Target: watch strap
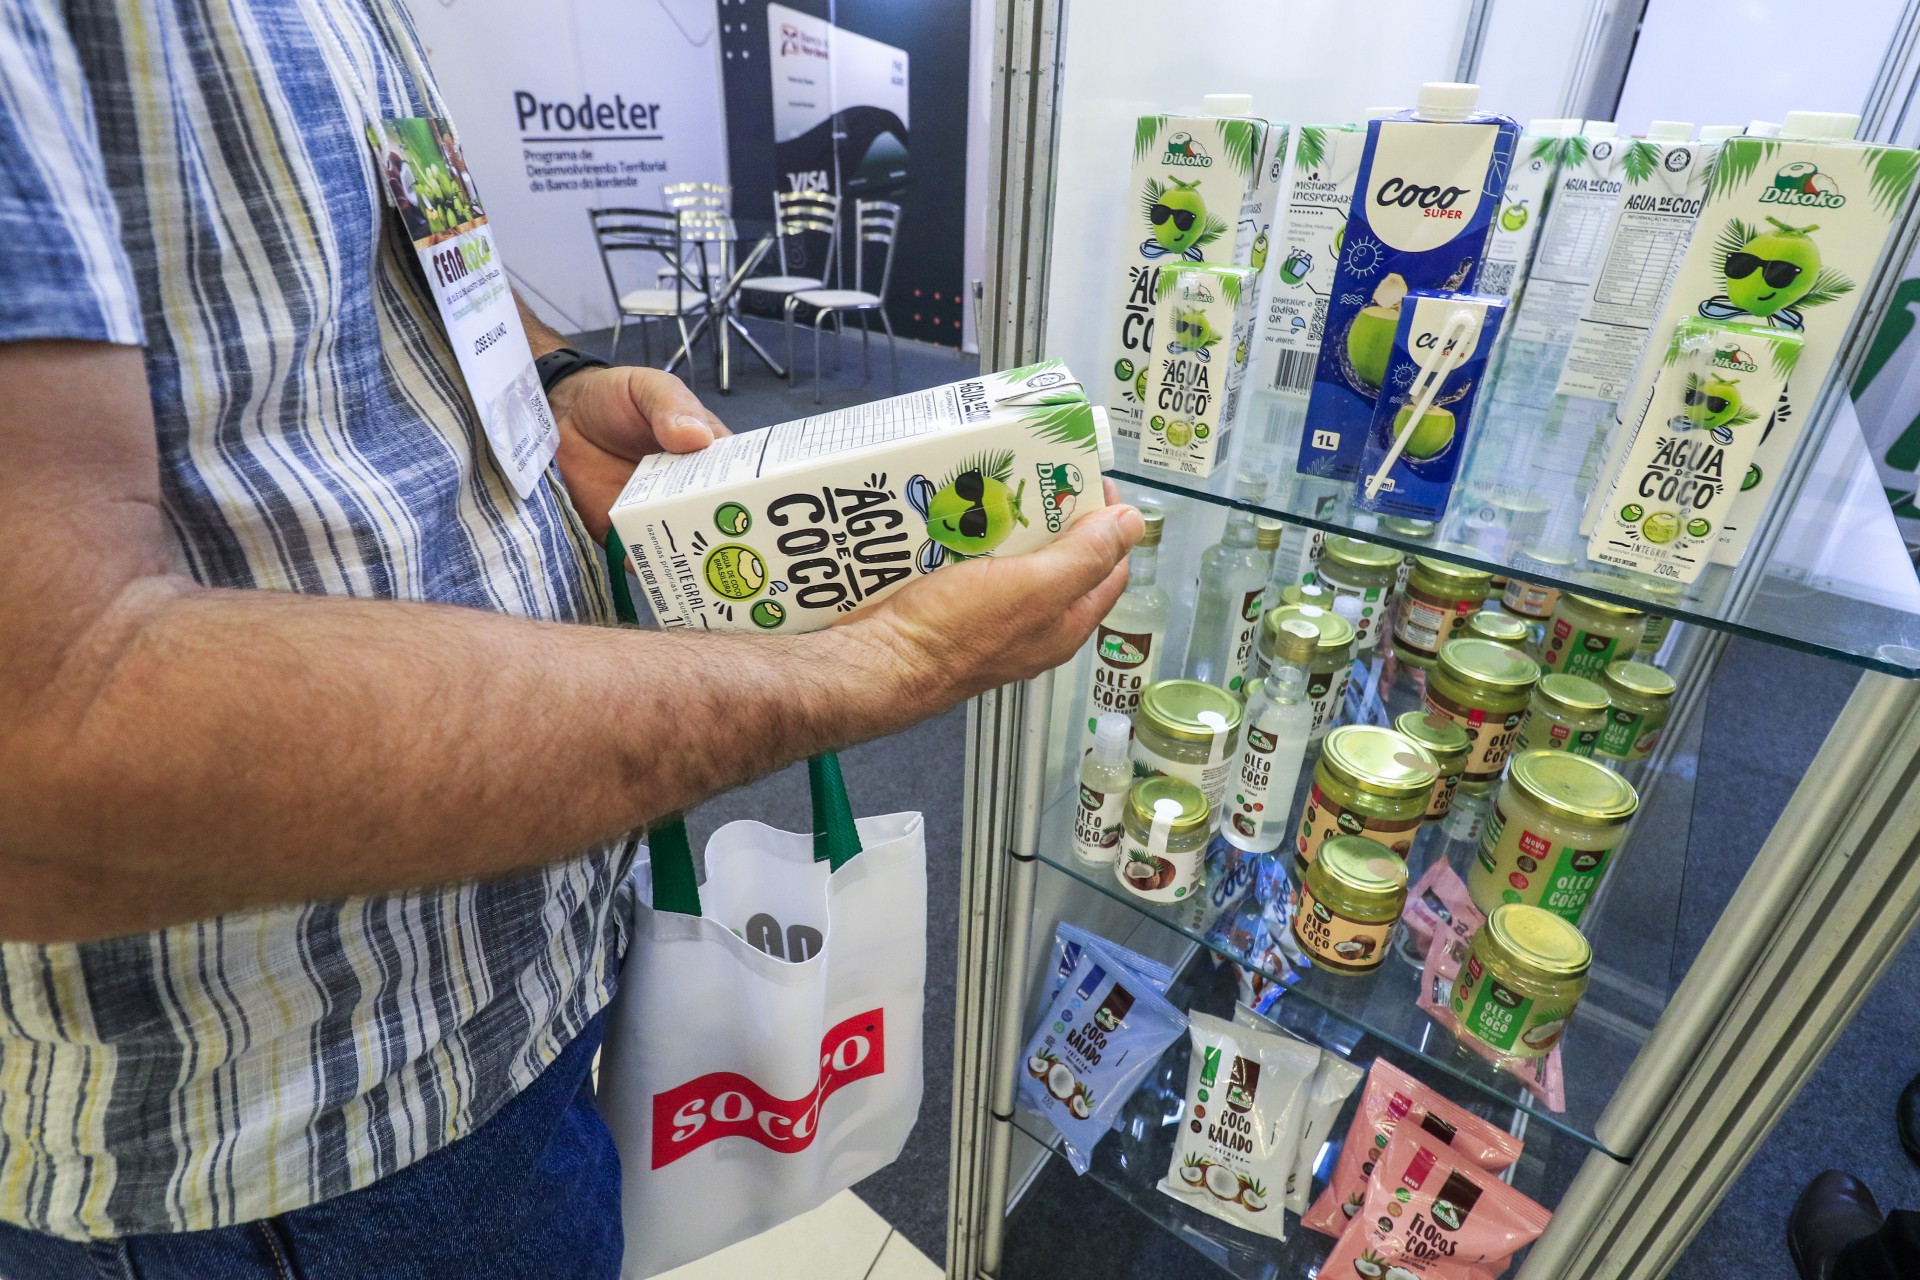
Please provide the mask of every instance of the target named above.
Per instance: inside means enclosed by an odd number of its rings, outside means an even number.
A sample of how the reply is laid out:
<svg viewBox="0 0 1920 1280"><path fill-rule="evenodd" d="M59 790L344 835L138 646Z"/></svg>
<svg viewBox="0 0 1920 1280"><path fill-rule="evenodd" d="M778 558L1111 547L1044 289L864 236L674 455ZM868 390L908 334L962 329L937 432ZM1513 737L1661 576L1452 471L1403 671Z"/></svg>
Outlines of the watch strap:
<svg viewBox="0 0 1920 1280"><path fill-rule="evenodd" d="M584 369L610 367L609 362L586 354L570 347L560 347L536 358L535 366L544 391L550 394L559 382Z"/></svg>

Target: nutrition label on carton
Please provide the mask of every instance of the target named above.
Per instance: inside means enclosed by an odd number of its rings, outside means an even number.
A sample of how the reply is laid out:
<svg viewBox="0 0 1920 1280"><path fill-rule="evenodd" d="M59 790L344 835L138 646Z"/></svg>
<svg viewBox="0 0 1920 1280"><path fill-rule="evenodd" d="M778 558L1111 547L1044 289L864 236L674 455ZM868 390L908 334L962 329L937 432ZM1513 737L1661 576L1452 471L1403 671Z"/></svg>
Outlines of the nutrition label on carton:
<svg viewBox="0 0 1920 1280"><path fill-rule="evenodd" d="M766 458L767 466L778 467L786 463L888 443L952 428L954 424L986 419L991 407L986 400L982 383L944 386L799 420L779 428ZM982 388L983 394L971 403L957 392L970 385Z"/></svg>

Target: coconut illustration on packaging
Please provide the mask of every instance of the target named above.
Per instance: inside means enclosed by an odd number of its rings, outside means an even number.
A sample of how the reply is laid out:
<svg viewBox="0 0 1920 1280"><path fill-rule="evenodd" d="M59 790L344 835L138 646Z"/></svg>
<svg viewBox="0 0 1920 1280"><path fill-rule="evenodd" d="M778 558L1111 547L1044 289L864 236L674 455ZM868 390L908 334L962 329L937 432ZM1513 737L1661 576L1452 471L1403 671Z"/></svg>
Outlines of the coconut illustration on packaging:
<svg viewBox="0 0 1920 1280"><path fill-rule="evenodd" d="M1385 277L1375 289L1371 305L1361 309L1353 318L1346 336L1346 351L1352 372L1371 390L1377 391L1384 381L1408 285L1402 274L1392 273Z"/></svg>
<svg viewBox="0 0 1920 1280"><path fill-rule="evenodd" d="M1179 1175L1183 1182L1194 1188L1199 1188L1205 1182L1209 1166L1203 1157L1196 1154L1188 1154L1179 1168Z"/></svg>
<svg viewBox="0 0 1920 1280"><path fill-rule="evenodd" d="M1726 289L1725 299L1735 310L1797 330L1803 326L1798 309L1826 304L1852 291L1855 283L1843 274L1825 267L1818 244L1811 238L1819 225L1793 226L1769 216L1770 231L1734 218L1720 232L1715 247ZM1700 307L1702 315L1717 316L1722 314L1711 300Z"/></svg>
<svg viewBox="0 0 1920 1280"><path fill-rule="evenodd" d="M1433 405L1423 413L1418 424L1414 426L1404 448L1404 457L1414 461L1430 461L1443 453L1454 440L1457 428L1456 417L1450 409ZM1396 438L1405 430L1413 412L1414 405L1405 405L1397 411L1393 423L1393 431Z"/></svg>
<svg viewBox="0 0 1920 1280"><path fill-rule="evenodd" d="M1384 1280L1422 1280L1416 1274L1403 1267L1396 1266L1387 1270Z"/></svg>
<svg viewBox="0 0 1920 1280"><path fill-rule="evenodd" d="M1208 1167L1205 1178L1206 1189L1217 1199L1231 1201L1239 1199L1241 1192L1241 1182L1239 1176L1223 1165L1213 1165Z"/></svg>
<svg viewBox="0 0 1920 1280"><path fill-rule="evenodd" d="M1133 888L1143 892L1161 889L1170 884L1176 873L1174 866L1166 859L1135 850L1124 865L1124 874Z"/></svg>
<svg viewBox="0 0 1920 1280"><path fill-rule="evenodd" d="M1014 454L1003 450L965 460L936 487L925 475L913 475L904 487L907 502L925 522L929 541L923 544L916 559L922 572L932 572L950 559L964 560L989 554L1006 540L1016 527L1029 524L1022 509L1026 480L1013 484Z"/></svg>
<svg viewBox="0 0 1920 1280"><path fill-rule="evenodd" d="M1563 1034L1567 1023L1567 1010L1555 1010L1550 1012L1547 1019L1526 1030L1520 1038L1530 1049L1545 1050L1557 1043Z"/></svg>
<svg viewBox="0 0 1920 1280"><path fill-rule="evenodd" d="M1057 1060L1051 1053L1043 1052L1029 1058L1026 1065L1027 1072L1036 1079L1046 1080L1051 1069Z"/></svg>
<svg viewBox="0 0 1920 1280"><path fill-rule="evenodd" d="M1359 962L1372 955L1377 945L1374 939L1365 937L1354 937L1334 944L1334 950L1345 960L1352 962Z"/></svg>
<svg viewBox="0 0 1920 1280"><path fill-rule="evenodd" d="M1370 1249L1365 1249L1352 1265L1356 1273L1371 1280L1379 1280L1386 1272L1385 1259Z"/></svg>

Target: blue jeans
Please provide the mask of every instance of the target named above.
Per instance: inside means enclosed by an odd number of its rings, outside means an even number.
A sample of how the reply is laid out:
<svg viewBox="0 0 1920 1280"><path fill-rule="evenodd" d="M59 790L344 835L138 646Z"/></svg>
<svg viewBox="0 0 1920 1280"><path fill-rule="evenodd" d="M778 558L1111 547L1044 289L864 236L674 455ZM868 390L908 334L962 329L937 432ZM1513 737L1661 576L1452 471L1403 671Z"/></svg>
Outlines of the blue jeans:
<svg viewBox="0 0 1920 1280"><path fill-rule="evenodd" d="M147 1235L93 1243L65 1241L0 1223L0 1280L616 1280L622 1255L619 1160L609 1132L593 1104L590 1067L607 1019L603 1010L535 1082L469 1136L362 1190L260 1222L201 1232Z"/></svg>

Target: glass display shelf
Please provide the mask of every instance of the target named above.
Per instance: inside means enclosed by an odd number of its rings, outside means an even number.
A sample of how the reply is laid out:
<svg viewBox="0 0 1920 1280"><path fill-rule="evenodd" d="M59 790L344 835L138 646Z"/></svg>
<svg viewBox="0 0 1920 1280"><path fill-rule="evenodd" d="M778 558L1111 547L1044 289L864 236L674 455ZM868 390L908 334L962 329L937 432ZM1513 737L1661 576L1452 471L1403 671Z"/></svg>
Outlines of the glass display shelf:
<svg viewBox="0 0 1920 1280"><path fill-rule="evenodd" d="M1301 1227L1297 1215L1284 1210L1288 1239L1281 1241L1236 1228L1160 1191L1184 1108L1191 1040L1183 1034L1166 1052L1124 1106L1116 1124L1094 1149L1087 1174L1076 1176L1046 1118L1017 1105L1014 1124L1049 1155L1013 1213L1007 1231L1002 1274L1012 1280L1047 1274L1064 1247L1071 1249L1071 1274L1123 1277L1196 1274L1189 1258L1169 1260L1160 1240L1139 1237L1126 1222L1111 1221L1117 1199L1136 1223L1148 1223L1237 1280L1311 1280L1333 1246L1332 1238ZM1586 1148L1489 1099L1467 1095L1425 1063L1404 1061L1371 1037L1334 1026L1287 1026L1288 1030L1336 1050L1363 1067L1383 1055L1448 1096L1521 1137L1525 1150L1507 1180L1550 1209L1564 1192ZM1234 997L1229 971L1212 966L1202 953L1191 962L1168 994L1178 1006L1231 1017ZM1365 1085L1350 1095L1315 1166L1314 1195L1324 1189Z"/></svg>
<svg viewBox="0 0 1920 1280"><path fill-rule="evenodd" d="M1594 1148L1623 1159L1596 1135L1596 1123L1627 1068L1643 1046L1678 980L1675 947L1694 801L1692 754L1683 748L1658 786L1642 786L1649 799L1615 855L1615 865L1580 926L1596 952L1589 988L1564 1037L1565 1109L1555 1111L1512 1074L1464 1045L1416 1004L1422 972L1397 951L1372 973L1348 974L1308 967L1292 968L1241 932L1221 927L1257 890L1249 870L1240 872L1228 903L1206 888L1186 903L1164 904L1143 900L1121 885L1113 873L1082 861L1072 853L1073 796L1062 797L1043 813L1039 857L1044 864L1260 977L1287 986L1278 1005L1301 1004L1431 1065L1452 1079ZM1425 856L1445 858L1463 873L1477 843L1470 835L1435 841ZM1417 856L1416 879L1427 863ZM1291 841L1278 852L1290 860Z"/></svg>
<svg viewBox="0 0 1920 1280"><path fill-rule="evenodd" d="M1115 438L1116 462L1108 474L1118 481L1275 518L1329 534L1351 536L1499 575L1515 576L1828 657L1902 678L1920 678L1920 614L1823 588L1768 562L1748 591L1739 591L1732 568L1710 565L1699 582L1685 588L1661 589L1661 584L1581 558L1558 566L1536 557L1505 520L1451 513L1448 521L1424 533L1398 521L1354 509L1348 485L1294 476L1291 456L1264 465L1244 455L1203 480L1140 464L1137 441ZM1830 524L1848 514L1824 509L1819 517ZM1552 504L1562 510L1578 501L1565 495ZM1250 439L1258 428L1252 422L1240 432ZM1842 542L1852 542L1850 533L1836 533ZM1243 439L1243 450L1261 448ZM1456 491L1455 509L1464 504Z"/></svg>

